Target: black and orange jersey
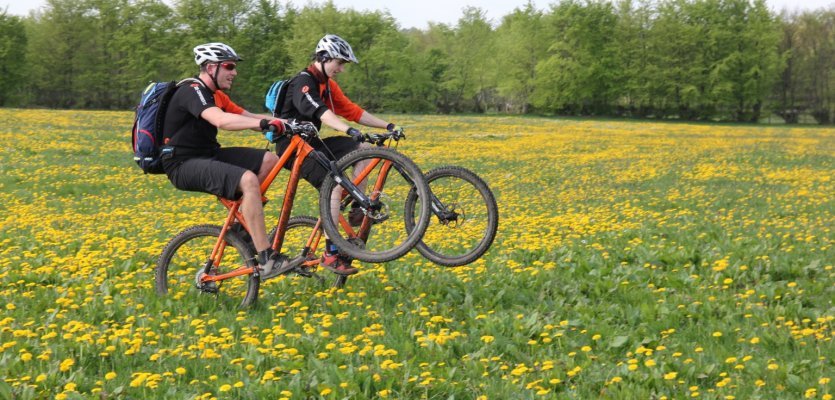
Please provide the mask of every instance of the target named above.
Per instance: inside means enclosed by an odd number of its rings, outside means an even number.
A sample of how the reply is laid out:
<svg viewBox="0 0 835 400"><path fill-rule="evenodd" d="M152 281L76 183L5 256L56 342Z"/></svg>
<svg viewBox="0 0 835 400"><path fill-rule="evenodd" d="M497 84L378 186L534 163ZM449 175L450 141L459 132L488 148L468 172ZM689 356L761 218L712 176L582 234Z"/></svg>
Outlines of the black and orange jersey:
<svg viewBox="0 0 835 400"><path fill-rule="evenodd" d="M202 112L211 107L218 107L227 112L241 114L245 110L233 102L226 94L219 90L213 93L204 85L194 82L178 88L169 102L165 117L163 128L165 144L180 149L180 154L199 155L211 155L220 145L217 140L218 128L201 117Z"/></svg>
<svg viewBox="0 0 835 400"><path fill-rule="evenodd" d="M364 110L347 98L335 80L325 78L321 72L313 67L309 67L293 78L289 84L286 98L279 114L280 118L314 122L317 128L321 128L321 116L326 110L330 110L336 114L350 121L358 122L364 112Z"/></svg>

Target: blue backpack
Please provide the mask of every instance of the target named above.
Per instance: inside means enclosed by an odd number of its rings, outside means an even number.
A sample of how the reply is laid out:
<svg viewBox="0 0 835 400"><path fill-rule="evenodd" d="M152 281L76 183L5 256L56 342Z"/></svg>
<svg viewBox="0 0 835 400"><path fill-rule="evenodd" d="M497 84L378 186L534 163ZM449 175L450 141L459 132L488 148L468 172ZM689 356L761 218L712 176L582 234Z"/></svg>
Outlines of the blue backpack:
<svg viewBox="0 0 835 400"><path fill-rule="evenodd" d="M151 82L143 91L140 102L136 108L134 123L132 131L132 145L134 153L133 159L146 174L163 174L163 170L161 162L161 148L163 144L163 127L167 106L176 89L186 82L199 81L193 78L188 78L178 82Z"/></svg>
<svg viewBox="0 0 835 400"><path fill-rule="evenodd" d="M277 118L281 112L281 108L285 101L288 88L292 78L288 79L280 80L273 83L267 91L265 98L265 107ZM301 73L309 75L309 73L305 71Z"/></svg>

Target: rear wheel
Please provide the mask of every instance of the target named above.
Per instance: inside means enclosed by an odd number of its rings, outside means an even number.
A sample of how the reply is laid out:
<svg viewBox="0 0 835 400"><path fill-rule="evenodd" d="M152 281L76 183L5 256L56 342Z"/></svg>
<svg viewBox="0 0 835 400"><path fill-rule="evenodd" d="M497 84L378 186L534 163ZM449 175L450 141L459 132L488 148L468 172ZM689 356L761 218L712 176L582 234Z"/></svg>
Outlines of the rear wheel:
<svg viewBox="0 0 835 400"><path fill-rule="evenodd" d="M228 231L224 237L225 244L220 262L215 265L211 260L211 254L221 232L221 227L213 225L198 225L186 229L175 236L164 248L158 260L155 272L155 285L157 293L162 296L170 296L175 300L203 295L211 295L219 305L247 307L255 303L258 296L260 280L252 274L246 274L209 284L198 285L199 278L209 264L209 275L224 274L243 267L255 267L256 263L254 255L249 245L234 232Z"/></svg>
<svg viewBox="0 0 835 400"><path fill-rule="evenodd" d="M299 268L299 275L310 277L321 277L322 282L327 286L335 288L342 288L347 280L346 276L337 275L318 267L318 263L325 245L324 235L320 227L309 248L306 249L308 240L319 219L309 216L295 216L289 218L282 247L279 251L290 258L305 255L307 262ZM262 282L261 291L271 291L278 281L273 279ZM269 234L269 241L272 242L276 233L275 227ZM277 287L273 290L280 291L281 289Z"/></svg>
<svg viewBox="0 0 835 400"><path fill-rule="evenodd" d="M426 175L426 180L433 195L439 200L439 204L433 204L434 217L422 239L416 246L421 255L439 265L452 267L469 264L483 255L491 246L497 232L498 224L498 211L495 197L485 182L474 173L464 168L453 166L446 166L430 170ZM411 191L406 205L407 215L410 215L418 196L416 191ZM407 218L407 225L410 229L414 224L413 220Z"/></svg>
<svg viewBox="0 0 835 400"><path fill-rule="evenodd" d="M346 177L352 177L351 168L358 163L368 163L375 166L368 175L362 189L365 195L374 200L379 200L379 208L366 210L352 208L350 195L343 199L334 197L333 190L339 185L333 176L328 176L320 189L320 212L323 228L332 242L340 248L340 252L349 256L363 261L376 263L389 261L404 255L418 243L428 225L430 217L428 191L422 172L411 160L391 149L376 147L357 150L338 160L337 167ZM417 195L411 205L409 215L412 222L411 229L407 229L405 220L407 215L405 207L409 193L414 190ZM332 197L337 204L342 199L339 212L342 217L338 222L331 217L331 203ZM349 227L348 222L352 219L362 225L356 228Z"/></svg>

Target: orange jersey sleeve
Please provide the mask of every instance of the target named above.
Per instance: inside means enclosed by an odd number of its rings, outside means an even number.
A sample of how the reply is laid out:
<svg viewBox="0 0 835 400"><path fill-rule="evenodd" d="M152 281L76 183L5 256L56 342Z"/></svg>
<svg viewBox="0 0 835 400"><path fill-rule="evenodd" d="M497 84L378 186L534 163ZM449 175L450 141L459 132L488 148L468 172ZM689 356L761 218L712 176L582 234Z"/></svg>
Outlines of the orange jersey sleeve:
<svg viewBox="0 0 835 400"><path fill-rule="evenodd" d="M334 80L330 80L330 98L323 98L322 100L326 102L334 113L346 119L357 123L365 111L346 97L339 86ZM321 93L325 94L326 84L320 84Z"/></svg>
<svg viewBox="0 0 835 400"><path fill-rule="evenodd" d="M244 109L233 102L231 100L224 92L218 90L214 92L214 98L216 106L220 108L224 111L229 113L240 114L244 113Z"/></svg>

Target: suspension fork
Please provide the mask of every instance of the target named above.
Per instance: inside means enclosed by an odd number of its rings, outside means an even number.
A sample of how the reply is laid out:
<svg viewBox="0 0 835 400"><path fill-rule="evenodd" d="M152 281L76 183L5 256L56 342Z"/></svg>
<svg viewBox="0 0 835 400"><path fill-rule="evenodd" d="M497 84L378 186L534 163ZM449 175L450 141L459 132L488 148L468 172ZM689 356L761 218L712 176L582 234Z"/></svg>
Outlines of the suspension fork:
<svg viewBox="0 0 835 400"><path fill-rule="evenodd" d="M430 186L429 190L431 198L431 210L440 220L445 221L455 220L457 217L457 213L448 209L432 191ZM414 188L415 184L414 181L399 165L395 164L394 167Z"/></svg>
<svg viewBox="0 0 835 400"><path fill-rule="evenodd" d="M382 203L377 199L373 199L363 193L352 180L346 177L336 166L336 162L328 160L327 158L320 153L315 151L308 154L319 164L333 175L338 185L348 192L349 196L352 197L365 209L378 210L382 208Z"/></svg>

